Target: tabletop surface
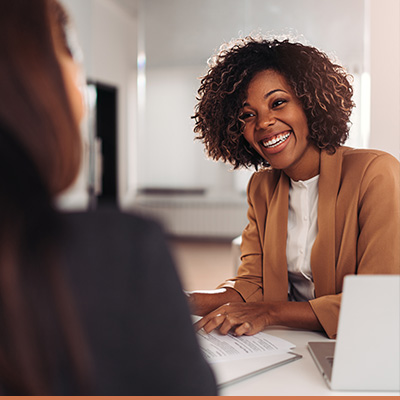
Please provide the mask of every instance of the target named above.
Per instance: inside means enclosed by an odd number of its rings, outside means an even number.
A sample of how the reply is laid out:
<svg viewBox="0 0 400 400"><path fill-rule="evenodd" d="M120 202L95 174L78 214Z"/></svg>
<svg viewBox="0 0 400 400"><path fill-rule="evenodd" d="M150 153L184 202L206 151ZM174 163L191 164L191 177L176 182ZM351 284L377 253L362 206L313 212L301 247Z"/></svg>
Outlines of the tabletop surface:
<svg viewBox="0 0 400 400"><path fill-rule="evenodd" d="M308 395L323 396L359 395L372 396L398 396L400 392L386 392L334 391L330 390L321 374L317 368L307 347L308 341L326 341L330 340L324 334L317 332L306 331L275 327L272 327L265 330L266 333L280 337L296 345L292 351L303 356L301 359L292 362L278 367L261 374L221 389L220 395L226 395L243 396L247 395L262 396L304 396Z"/></svg>

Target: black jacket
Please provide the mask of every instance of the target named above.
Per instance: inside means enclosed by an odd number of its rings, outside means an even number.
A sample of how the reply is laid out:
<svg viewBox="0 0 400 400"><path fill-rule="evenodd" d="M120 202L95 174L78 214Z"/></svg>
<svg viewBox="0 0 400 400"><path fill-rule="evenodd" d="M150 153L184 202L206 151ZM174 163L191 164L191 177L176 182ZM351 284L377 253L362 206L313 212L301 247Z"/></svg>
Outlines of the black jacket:
<svg viewBox="0 0 400 400"><path fill-rule="evenodd" d="M95 395L216 395L216 386L213 374L200 352L192 326L189 310L162 229L155 223L139 217L114 211L64 214L63 218L65 231L64 247L66 271L80 317L89 345L95 370Z"/></svg>

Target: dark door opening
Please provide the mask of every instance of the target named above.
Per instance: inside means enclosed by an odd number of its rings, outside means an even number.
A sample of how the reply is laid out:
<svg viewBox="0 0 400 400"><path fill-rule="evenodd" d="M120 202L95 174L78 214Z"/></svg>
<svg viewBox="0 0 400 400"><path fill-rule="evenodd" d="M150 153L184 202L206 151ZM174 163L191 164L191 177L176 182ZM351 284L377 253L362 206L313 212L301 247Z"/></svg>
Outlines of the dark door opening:
<svg viewBox="0 0 400 400"><path fill-rule="evenodd" d="M95 113L94 117L95 121L95 133L96 141L100 142L102 166L101 167L100 188L94 201L90 202L95 206L110 205L117 206L117 88L112 86L103 84L98 82L89 82L88 84L95 87L96 95Z"/></svg>

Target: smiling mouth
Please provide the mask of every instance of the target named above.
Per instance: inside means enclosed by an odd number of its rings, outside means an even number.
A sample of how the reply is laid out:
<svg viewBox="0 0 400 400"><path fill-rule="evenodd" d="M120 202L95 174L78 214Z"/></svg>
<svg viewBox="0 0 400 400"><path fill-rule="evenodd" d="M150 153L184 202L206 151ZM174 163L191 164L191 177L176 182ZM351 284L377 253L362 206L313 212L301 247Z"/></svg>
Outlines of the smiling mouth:
<svg viewBox="0 0 400 400"><path fill-rule="evenodd" d="M292 132L293 131L289 131L287 132L281 133L277 135L267 139L261 142L263 147L268 148L272 148L276 147L286 141L290 136Z"/></svg>

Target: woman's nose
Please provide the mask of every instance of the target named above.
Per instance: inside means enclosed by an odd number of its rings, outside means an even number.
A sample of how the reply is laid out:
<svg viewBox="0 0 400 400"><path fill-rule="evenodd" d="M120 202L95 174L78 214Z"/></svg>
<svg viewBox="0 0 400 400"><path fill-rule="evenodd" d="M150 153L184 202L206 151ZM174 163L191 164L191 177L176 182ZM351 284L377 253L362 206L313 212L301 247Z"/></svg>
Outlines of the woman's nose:
<svg viewBox="0 0 400 400"><path fill-rule="evenodd" d="M272 112L268 111L266 111L262 113L261 112L258 116L257 123L257 128L260 129L266 129L270 126L274 124L276 120Z"/></svg>

